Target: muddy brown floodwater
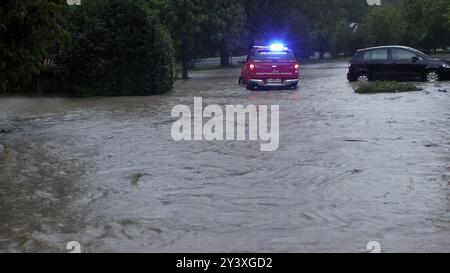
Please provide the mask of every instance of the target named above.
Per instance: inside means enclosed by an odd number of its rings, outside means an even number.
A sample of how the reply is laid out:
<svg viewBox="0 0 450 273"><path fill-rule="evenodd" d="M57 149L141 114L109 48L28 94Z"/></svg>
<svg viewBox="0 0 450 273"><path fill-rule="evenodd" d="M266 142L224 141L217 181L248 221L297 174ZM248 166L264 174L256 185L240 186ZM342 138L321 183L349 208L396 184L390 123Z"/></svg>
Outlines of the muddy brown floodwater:
<svg viewBox="0 0 450 273"><path fill-rule="evenodd" d="M0 252L66 252L67 241L79 241L84 252L365 252L368 241L379 241L384 252L449 252L450 245L450 94L439 89L450 90L450 83L418 84L427 91L396 94L357 95L346 80L346 63L306 65L302 68L301 86L298 91L251 92L237 85L238 70L217 70L193 72L190 82L178 81L173 92L162 96L76 99L72 98L0 98ZM170 134L173 120L170 116L171 108L178 104L193 105L193 96L202 96L204 104L278 104L280 108L280 146L277 152L260 152L258 142L174 142Z"/></svg>

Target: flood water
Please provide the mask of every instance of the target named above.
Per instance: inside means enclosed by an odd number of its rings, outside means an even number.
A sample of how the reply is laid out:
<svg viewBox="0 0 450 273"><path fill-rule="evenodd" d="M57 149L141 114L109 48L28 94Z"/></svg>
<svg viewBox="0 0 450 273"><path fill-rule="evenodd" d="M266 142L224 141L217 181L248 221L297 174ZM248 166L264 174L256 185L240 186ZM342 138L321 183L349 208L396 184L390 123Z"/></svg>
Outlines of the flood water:
<svg viewBox="0 0 450 273"><path fill-rule="evenodd" d="M237 85L239 69L192 72L190 81L177 81L174 91L165 95L148 97L94 98L0 98L0 252L66 252L67 241L79 241L84 252L365 252L368 241L379 241L384 252L450 252L450 94L439 89L450 90L450 83L429 84L419 83L426 91L395 94L357 95L346 79L346 63L305 65L301 72L301 87L296 91L250 92ZM203 104L280 105L280 146L276 152L261 152L259 143L244 141L210 142L203 141L175 142L171 136L171 108L178 104L193 105L193 96L203 97Z"/></svg>

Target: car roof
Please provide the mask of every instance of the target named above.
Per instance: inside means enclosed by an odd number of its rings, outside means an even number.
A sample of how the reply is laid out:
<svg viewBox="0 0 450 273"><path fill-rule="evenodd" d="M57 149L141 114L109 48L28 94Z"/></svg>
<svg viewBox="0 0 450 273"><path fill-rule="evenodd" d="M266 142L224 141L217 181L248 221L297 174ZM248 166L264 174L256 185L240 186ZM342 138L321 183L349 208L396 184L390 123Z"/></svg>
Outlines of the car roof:
<svg viewBox="0 0 450 273"><path fill-rule="evenodd" d="M410 47L397 45L391 45L389 46L383 46L371 47L357 50L357 52L359 52L371 50L381 49L396 48L405 49L414 51L418 51L415 49Z"/></svg>

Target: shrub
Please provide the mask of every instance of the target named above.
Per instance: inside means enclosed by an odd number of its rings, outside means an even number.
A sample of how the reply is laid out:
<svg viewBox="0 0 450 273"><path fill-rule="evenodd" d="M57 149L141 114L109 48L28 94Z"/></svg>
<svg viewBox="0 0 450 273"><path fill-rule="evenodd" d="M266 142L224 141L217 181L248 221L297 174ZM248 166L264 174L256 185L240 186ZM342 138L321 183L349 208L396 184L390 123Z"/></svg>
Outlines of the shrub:
<svg viewBox="0 0 450 273"><path fill-rule="evenodd" d="M55 59L57 66L57 73L64 89L73 95L80 96L104 95L111 96L148 95L160 93L171 90L173 84L174 54L170 38L167 32L160 23L133 0L111 0L109 1L86 1L80 6L76 8L70 7L65 20L69 38L66 43L60 45L60 50Z"/></svg>
<svg viewBox="0 0 450 273"><path fill-rule="evenodd" d="M400 44L404 41L406 33L406 24L400 10L394 6L389 4L384 4L381 6L376 6L371 9L362 23L362 32L367 46L371 46L391 44Z"/></svg>
<svg viewBox="0 0 450 273"><path fill-rule="evenodd" d="M48 42L59 38L60 34L55 14L59 13L63 5L61 0L29 0L25 1L13 0L1 0L0 5L0 94L27 93L34 91L33 84L33 79L38 75L41 68L40 61L48 56Z"/></svg>
<svg viewBox="0 0 450 273"><path fill-rule="evenodd" d="M363 94L370 93L394 93L401 92L418 91L422 90L422 89L410 83L405 83L390 81L377 81L375 82L365 83L358 86L356 90L354 91L357 93Z"/></svg>

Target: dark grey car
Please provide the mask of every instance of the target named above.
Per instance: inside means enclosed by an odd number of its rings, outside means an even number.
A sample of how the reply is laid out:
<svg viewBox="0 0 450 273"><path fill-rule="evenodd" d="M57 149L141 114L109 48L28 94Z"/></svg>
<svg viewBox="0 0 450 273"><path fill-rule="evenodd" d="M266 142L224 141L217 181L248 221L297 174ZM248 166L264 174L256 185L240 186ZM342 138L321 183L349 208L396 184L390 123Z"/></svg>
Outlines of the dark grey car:
<svg viewBox="0 0 450 273"><path fill-rule="evenodd" d="M349 81L393 80L404 81L427 81L432 82L450 79L450 65L447 61L431 57L420 51L409 47L401 46L384 46L380 47L375 47L358 50L349 63L349 71L347 77Z"/></svg>

